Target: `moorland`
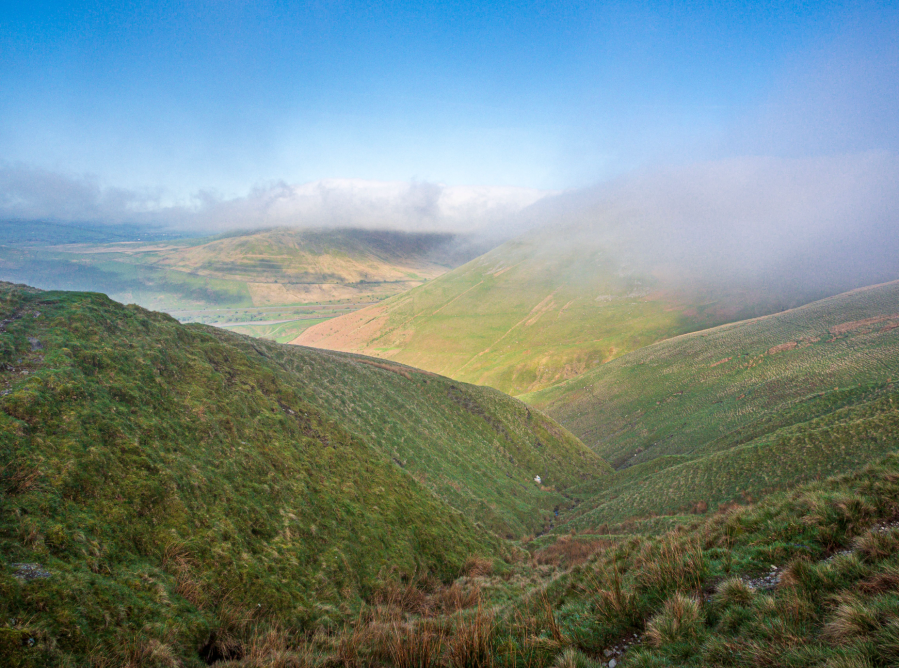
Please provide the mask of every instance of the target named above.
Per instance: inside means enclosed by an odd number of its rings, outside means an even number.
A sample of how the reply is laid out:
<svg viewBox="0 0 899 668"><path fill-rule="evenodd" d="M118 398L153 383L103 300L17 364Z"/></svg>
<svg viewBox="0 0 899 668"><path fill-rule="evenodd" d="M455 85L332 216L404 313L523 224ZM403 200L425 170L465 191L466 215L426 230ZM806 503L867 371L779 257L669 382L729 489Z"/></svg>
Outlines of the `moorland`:
<svg viewBox="0 0 899 668"><path fill-rule="evenodd" d="M4 244L4 270L94 291L43 290L4 282L0 289L0 654L10 666L396 666L400 668L664 666L890 666L899 660L899 281L832 294L821 288L684 279L595 244L556 244L548 228L533 230L467 262L471 247L437 235L273 230L203 239L131 238L147 231L122 229L120 240L100 239L103 229L68 232L37 226ZM155 300L166 304L171 315L147 309ZM98 276L120 291L102 295ZM50 249L40 234L62 239Z"/></svg>

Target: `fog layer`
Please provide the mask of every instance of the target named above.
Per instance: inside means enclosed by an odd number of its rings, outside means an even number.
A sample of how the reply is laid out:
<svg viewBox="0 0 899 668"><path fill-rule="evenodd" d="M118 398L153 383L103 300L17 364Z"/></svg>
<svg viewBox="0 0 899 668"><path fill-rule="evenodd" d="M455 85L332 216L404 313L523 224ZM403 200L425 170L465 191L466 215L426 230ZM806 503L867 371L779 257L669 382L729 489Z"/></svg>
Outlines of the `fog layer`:
<svg viewBox="0 0 899 668"><path fill-rule="evenodd" d="M569 249L601 248L613 252L624 265L670 278L710 280L771 287L785 281L819 291L829 292L899 278L899 160L889 153L868 153L810 158L737 158L638 173L593 188L546 198L524 211L519 222L547 239L549 253Z"/></svg>

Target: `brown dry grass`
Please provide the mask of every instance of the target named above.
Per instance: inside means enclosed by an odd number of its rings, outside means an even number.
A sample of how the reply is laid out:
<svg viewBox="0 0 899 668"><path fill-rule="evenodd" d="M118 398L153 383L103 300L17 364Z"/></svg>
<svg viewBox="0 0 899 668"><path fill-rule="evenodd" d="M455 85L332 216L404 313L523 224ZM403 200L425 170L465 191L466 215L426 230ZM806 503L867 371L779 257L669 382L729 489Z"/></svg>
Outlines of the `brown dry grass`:
<svg viewBox="0 0 899 668"><path fill-rule="evenodd" d="M242 647L243 657L238 661L232 662L228 661L219 663L220 666L238 666L242 668L311 668L315 663L312 651L303 640L287 632L279 626L255 629Z"/></svg>
<svg viewBox="0 0 899 668"><path fill-rule="evenodd" d="M899 314L879 316L848 322L838 325L829 328L829 332L835 336L868 326L890 320L899 319Z"/></svg>
<svg viewBox="0 0 899 668"><path fill-rule="evenodd" d="M356 359L357 362L381 369L395 373L411 381L412 377L409 371L403 368L385 363L377 362L365 359Z"/></svg>
<svg viewBox="0 0 899 668"><path fill-rule="evenodd" d="M899 568L887 568L886 570L864 580L857 585L858 590L865 595L874 595L887 592L899 592Z"/></svg>
<svg viewBox="0 0 899 668"><path fill-rule="evenodd" d="M479 604L481 600L481 589L477 584L467 587L463 587L455 581L452 585L438 589L432 597L435 608L444 614L448 614L471 608Z"/></svg>
<svg viewBox="0 0 899 668"><path fill-rule="evenodd" d="M836 642L843 642L861 637L865 637L877 630L880 625L876 614L860 601L850 596L842 596L830 619L824 626L824 636Z"/></svg>
<svg viewBox="0 0 899 668"><path fill-rule="evenodd" d="M768 355L772 355L791 350L795 348L799 345L797 341L790 341L788 342L771 347L767 352Z"/></svg>
<svg viewBox="0 0 899 668"><path fill-rule="evenodd" d="M496 627L496 621L492 612L485 611L480 603L474 615L464 615L460 613L457 617L453 635L448 639L445 658L447 665L451 668L492 668L494 664L494 655L492 645Z"/></svg>
<svg viewBox="0 0 899 668"><path fill-rule="evenodd" d="M656 542L646 543L635 559L636 582L643 590L697 592L701 590L707 567L702 548L698 538L685 540L674 534L668 534Z"/></svg>
<svg viewBox="0 0 899 668"><path fill-rule="evenodd" d="M879 561L899 552L899 531L896 530L884 531L876 529L868 532L856 538L854 542L854 546L858 554L864 559L868 561Z"/></svg>
<svg viewBox="0 0 899 668"><path fill-rule="evenodd" d="M394 579L386 580L371 596L371 618L393 622L407 614L422 617L432 617L451 614L474 607L481 602L481 586L473 581L456 581L449 585L442 585L433 579L425 577L413 577L404 582ZM472 568L483 571L484 566L481 564Z"/></svg>
<svg viewBox="0 0 899 668"><path fill-rule="evenodd" d="M180 543L169 543L165 548L162 555L162 568L176 577L176 592L201 610L205 608L207 603L206 596L201 582L192 574L195 563L188 549Z"/></svg>
<svg viewBox="0 0 899 668"><path fill-rule="evenodd" d="M393 624L387 643L387 652L391 665L397 668L429 668L436 665L440 662L447 636L440 630L435 630L407 625Z"/></svg>
<svg viewBox="0 0 899 668"><path fill-rule="evenodd" d="M490 575L493 571L493 564L492 560L475 555L468 558L463 566L462 571L463 574L473 578L478 577L484 577Z"/></svg>
<svg viewBox="0 0 899 668"><path fill-rule="evenodd" d="M613 541L603 540L594 540L588 541L576 539L572 536L560 536L555 543L535 552L533 559L537 565L549 565L570 567L584 563L593 555L613 545Z"/></svg>
<svg viewBox="0 0 899 668"><path fill-rule="evenodd" d="M493 665L495 625L494 615L483 607L478 588L463 590L457 583L452 586L439 588L426 599L409 591L410 584L385 588L384 603L361 613L355 623L348 625L335 637L314 638L313 643L328 647L335 663L343 668L361 668L372 665L395 666L399 668L430 668L436 666L481 668ZM403 609L410 599L429 616L406 617ZM477 607L475 611L462 612L473 601Z"/></svg>

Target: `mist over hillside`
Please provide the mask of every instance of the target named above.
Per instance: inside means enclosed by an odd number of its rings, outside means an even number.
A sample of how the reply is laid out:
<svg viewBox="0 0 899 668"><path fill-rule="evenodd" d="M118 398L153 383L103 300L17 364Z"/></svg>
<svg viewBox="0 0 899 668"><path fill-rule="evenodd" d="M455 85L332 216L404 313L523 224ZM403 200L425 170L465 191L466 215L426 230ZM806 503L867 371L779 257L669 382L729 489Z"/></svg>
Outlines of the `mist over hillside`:
<svg viewBox="0 0 899 668"><path fill-rule="evenodd" d="M546 198L523 211L517 219L521 229L542 229L556 233L543 235L547 255L587 247L603 249L625 266L669 280L700 281L748 287L765 287L803 294L832 293L899 278L899 161L894 154L874 152L799 159L747 157L642 171L607 183Z"/></svg>
<svg viewBox="0 0 899 668"><path fill-rule="evenodd" d="M88 175L66 173L0 161L0 218L27 228L33 221L87 227L160 228L194 236L277 227L301 229L333 229L346 228L424 232L501 235L517 212L555 191L509 186L453 185L424 181L388 181L332 178L292 184L282 180L255 184L244 194L226 196L212 189L199 190L186 200L174 200L160 189L113 188Z"/></svg>
<svg viewBox="0 0 899 668"><path fill-rule="evenodd" d="M516 221L523 233L471 262L413 290L357 312L308 328L295 343L382 356L515 394L546 388L637 348L678 334L792 308L848 289L899 278L899 163L886 153L797 160L765 158L720 161L637 174L604 185L547 198L524 210Z"/></svg>

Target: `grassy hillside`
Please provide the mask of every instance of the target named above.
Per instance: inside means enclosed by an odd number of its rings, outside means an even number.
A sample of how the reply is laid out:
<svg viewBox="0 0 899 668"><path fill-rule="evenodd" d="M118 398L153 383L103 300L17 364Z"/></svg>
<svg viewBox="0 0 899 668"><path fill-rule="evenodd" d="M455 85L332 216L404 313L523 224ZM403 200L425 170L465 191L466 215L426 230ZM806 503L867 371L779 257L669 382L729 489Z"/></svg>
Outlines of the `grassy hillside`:
<svg viewBox="0 0 899 668"><path fill-rule="evenodd" d="M294 343L362 353L398 361L472 383L485 384L515 395L551 386L638 348L672 336L778 310L795 303L796 295L774 296L770 293L679 282L660 274L638 269L626 253L596 240L574 241L576 233L547 227L507 243L425 285L365 309L306 329Z"/></svg>
<svg viewBox="0 0 899 668"><path fill-rule="evenodd" d="M855 474L835 477L774 496L750 508L737 508L683 525L660 536L591 540L589 536L565 536L545 549L499 573L473 568L450 588L435 590L427 580L415 579L380 590L377 604L361 612L353 625L303 634L273 623L256 623L232 649L238 653L216 664L233 668L350 666L544 668L608 668L612 661L626 668L781 666L788 668L891 667L899 660L899 457L892 455L870 464ZM177 647L171 636L152 643L144 634L123 643L116 653L93 652L91 665L178 666ZM25 660L41 657L40 650L27 644L39 631L31 618L4 630L10 656Z"/></svg>
<svg viewBox="0 0 899 668"><path fill-rule="evenodd" d="M453 234L413 233L346 229L328 230L301 230L285 228L276 228L259 232L224 235L187 248L183 252L165 257L164 263L205 274L231 277L242 276L247 280L260 279L267 282L277 278L294 278L297 283L327 282L336 278L343 282L402 280L418 277L415 268L447 267L455 261L452 257L441 257L441 253L451 246Z"/></svg>
<svg viewBox="0 0 899 668"><path fill-rule="evenodd" d="M225 651L228 642L264 622L295 629L327 628L345 617L362 600L372 600L387 580L406 572L446 580L456 576L470 555L497 556L507 550L489 529L512 535L540 530L567 499L564 491L586 476L603 474L609 467L548 418L499 393L368 360L261 342L200 325L182 325L168 316L114 303L103 295L51 292L4 284L0 290L0 387L0 481L5 499L0 517L0 607L5 625L0 631L4 652L24 643L34 661L84 666L90 656L117 665L196 665ZM532 481L535 472L546 478L543 488Z"/></svg>
<svg viewBox="0 0 899 668"><path fill-rule="evenodd" d="M547 529L558 511L573 505L567 489L612 471L610 467L567 431L541 413L490 388L470 386L412 368L369 358L305 348L257 343L259 351L295 377L304 400L329 412L339 423L368 442L442 500L492 532L510 539ZM533 483L538 474L542 484Z"/></svg>
<svg viewBox="0 0 899 668"><path fill-rule="evenodd" d="M899 281L839 295L783 313L678 337L633 352L564 384L522 397L531 404L544 408L621 471L580 492L591 499L578 510L585 515L575 525L590 526L653 514L712 510L722 504L748 501L806 480L855 469L859 465L899 446Z"/></svg>

